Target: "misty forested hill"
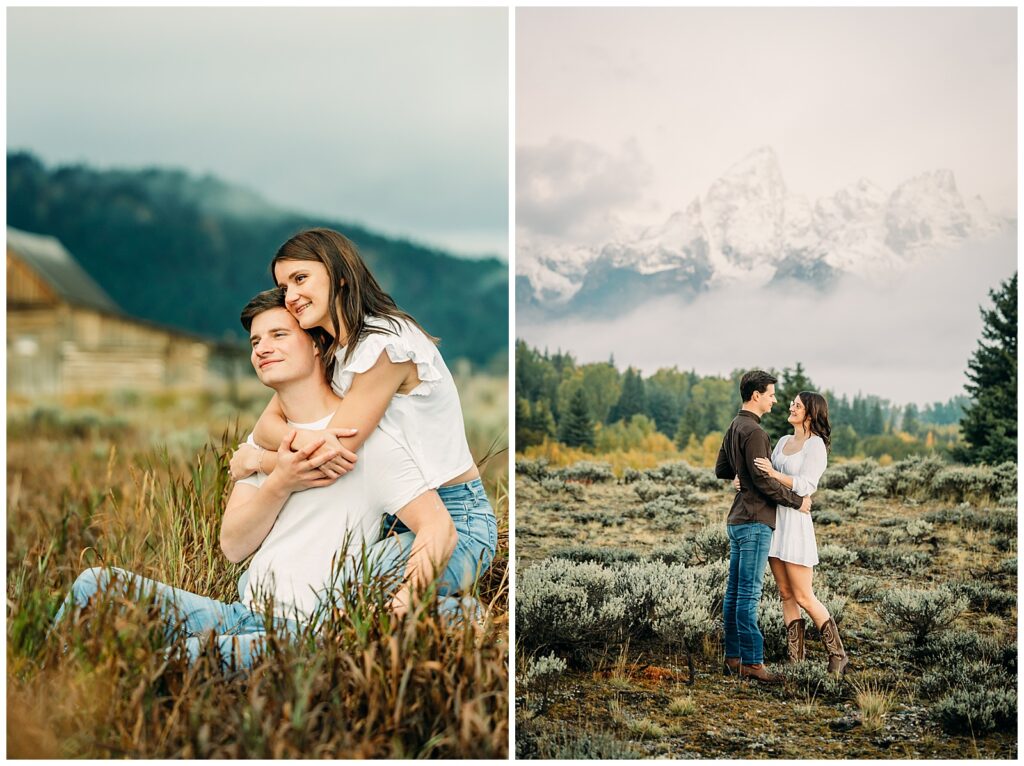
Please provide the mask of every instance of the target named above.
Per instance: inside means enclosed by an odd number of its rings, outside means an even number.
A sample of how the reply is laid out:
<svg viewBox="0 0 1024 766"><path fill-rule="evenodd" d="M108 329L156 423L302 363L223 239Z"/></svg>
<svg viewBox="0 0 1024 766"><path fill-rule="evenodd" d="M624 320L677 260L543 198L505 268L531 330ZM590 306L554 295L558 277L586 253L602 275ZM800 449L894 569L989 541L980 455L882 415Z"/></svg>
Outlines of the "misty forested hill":
<svg viewBox="0 0 1024 766"><path fill-rule="evenodd" d="M340 230L355 242L377 278L399 304L442 340L441 349L448 361L462 356L482 365L507 353L508 265L497 259L466 260L405 241L385 238L357 226L280 210L247 191L208 176L199 179L182 171L159 169L98 171L83 165L48 169L30 153L7 154L8 225L22 230L55 236L127 313L219 339L244 337L237 315L252 294L272 286L268 265L278 246L298 230L312 226L326 226Z"/></svg>

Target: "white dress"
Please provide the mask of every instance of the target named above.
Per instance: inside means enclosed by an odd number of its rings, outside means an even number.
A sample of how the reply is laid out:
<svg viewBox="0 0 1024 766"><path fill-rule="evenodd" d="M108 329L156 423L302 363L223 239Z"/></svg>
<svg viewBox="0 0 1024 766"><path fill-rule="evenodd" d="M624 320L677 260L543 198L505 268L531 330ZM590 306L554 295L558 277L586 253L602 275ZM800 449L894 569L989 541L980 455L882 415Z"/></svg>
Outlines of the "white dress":
<svg viewBox="0 0 1024 766"><path fill-rule="evenodd" d="M818 562L817 546L811 514L803 513L796 509L780 505L777 508L776 524L768 555L792 563L807 566L815 566ZM827 449L822 439L814 434L805 442L801 450L792 455L786 455L782 450L793 437L788 435L780 439L773 450L771 461L774 469L793 478L793 491L803 497L813 494L827 465Z"/></svg>

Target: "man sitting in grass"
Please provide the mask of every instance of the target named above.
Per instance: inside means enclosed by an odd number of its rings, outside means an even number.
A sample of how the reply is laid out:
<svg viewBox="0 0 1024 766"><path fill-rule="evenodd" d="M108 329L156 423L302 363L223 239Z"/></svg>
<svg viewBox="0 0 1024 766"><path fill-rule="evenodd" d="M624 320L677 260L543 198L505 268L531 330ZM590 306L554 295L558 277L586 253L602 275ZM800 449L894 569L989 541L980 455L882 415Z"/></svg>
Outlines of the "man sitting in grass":
<svg viewBox="0 0 1024 766"><path fill-rule="evenodd" d="M449 513L435 491L430 490L406 449L380 429L372 429L361 446L359 460L350 452L335 451L312 457L324 442L319 440L298 451L291 450L295 430L287 435L265 469L236 483L225 508L220 537L222 550L229 560L237 563L252 555L251 563L239 582L239 601L226 603L184 591L117 568L93 568L81 573L54 619L59 623L70 609L84 607L101 590L132 599L152 599L163 615L169 642L178 631L185 633L190 662L199 657L206 634L214 634L222 656L236 666L250 667L260 652L269 622L293 634L309 623L317 624L336 604L338 594L360 574L365 563L377 574L397 573L405 562L405 576L389 588L389 608L401 615L408 607L413 593L426 587L446 564L458 539ZM286 309L282 291L270 290L253 297L241 314L242 325L250 332L252 364L260 381L276 391L286 417L294 429L326 429L340 401L328 385L317 346ZM395 514L412 531L380 541L382 515ZM342 482L325 475L322 466L339 458L351 469ZM444 574L438 592L452 592L458 579ZM449 598L442 605L449 610L458 609L458 602Z"/></svg>

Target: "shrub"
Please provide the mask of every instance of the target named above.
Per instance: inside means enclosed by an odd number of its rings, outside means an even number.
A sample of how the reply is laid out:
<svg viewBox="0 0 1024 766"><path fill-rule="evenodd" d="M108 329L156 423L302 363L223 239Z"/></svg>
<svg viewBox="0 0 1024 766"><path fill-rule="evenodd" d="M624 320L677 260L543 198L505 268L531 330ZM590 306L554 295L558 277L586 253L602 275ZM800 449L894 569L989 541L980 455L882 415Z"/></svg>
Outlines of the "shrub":
<svg viewBox="0 0 1024 766"><path fill-rule="evenodd" d="M923 644L915 649L914 656L922 663L929 666L948 665L961 665L970 660L999 661L1002 651L998 641L992 637L980 635L974 631L954 629L929 636Z"/></svg>
<svg viewBox="0 0 1024 766"><path fill-rule="evenodd" d="M620 526L625 523L625 518L621 516L613 516L603 511L571 511L566 514L569 519L578 524L583 524L595 522L599 522L603 527Z"/></svg>
<svg viewBox="0 0 1024 766"><path fill-rule="evenodd" d="M905 531L907 535L913 542L920 543L931 537L934 531L933 525L928 521L921 519L914 519L907 522L905 527Z"/></svg>
<svg viewBox="0 0 1024 766"><path fill-rule="evenodd" d="M614 644L623 641L625 623L622 605L613 599L618 572L594 562L575 562L553 558L544 560L525 570L519 580L515 607L519 642L528 650L556 649L565 651L570 659L583 660L590 646Z"/></svg>
<svg viewBox="0 0 1024 766"><path fill-rule="evenodd" d="M843 678L829 673L825 664L819 661L801 661L786 665L784 672L785 684L788 688L799 693L803 696L810 698L821 696L840 698L845 695L846 690Z"/></svg>
<svg viewBox="0 0 1024 766"><path fill-rule="evenodd" d="M1014 462L1008 461L998 465L992 469L998 491L1001 504L1016 506L1016 499L1018 492L1018 474L1019 470L1018 465Z"/></svg>
<svg viewBox="0 0 1024 766"><path fill-rule="evenodd" d="M577 500L583 500L583 488L579 483L568 482L563 479L552 476L547 478L542 479L540 483L542 488L549 493L565 492Z"/></svg>
<svg viewBox="0 0 1024 766"><path fill-rule="evenodd" d="M974 581L958 581L950 584L952 591L968 600L969 607L975 610L1003 615L1007 614L1009 610L1017 605L1016 591L1011 591L986 583Z"/></svg>
<svg viewBox="0 0 1024 766"><path fill-rule="evenodd" d="M726 529L720 524L712 524L704 527L697 532L692 541L693 552L692 556L694 561L699 564L705 564L729 559L729 539Z"/></svg>
<svg viewBox="0 0 1024 766"><path fill-rule="evenodd" d="M879 582L877 578L869 576L859 575L852 575L843 579L843 583L847 596L858 602L867 602L874 601L877 597L879 589Z"/></svg>
<svg viewBox="0 0 1024 766"><path fill-rule="evenodd" d="M548 469L549 462L547 458L543 457L532 459L517 457L515 461L515 472L537 482L539 482L551 475Z"/></svg>
<svg viewBox="0 0 1024 766"><path fill-rule="evenodd" d="M590 561L605 565L619 563L640 561L641 555L635 551L618 547L600 547L584 545L578 545L560 549L552 552L551 557L577 562Z"/></svg>
<svg viewBox="0 0 1024 766"><path fill-rule="evenodd" d="M667 564L686 564L691 560L693 551L692 543L687 540L679 544L663 546L653 549L648 555L649 559L663 562Z"/></svg>
<svg viewBox="0 0 1024 766"><path fill-rule="evenodd" d="M653 520L656 526L660 528L674 531L682 528L686 518L695 515L696 510L690 506L684 498L675 494L658 497L644 504L638 513L643 517Z"/></svg>
<svg viewBox="0 0 1024 766"><path fill-rule="evenodd" d="M561 677L567 667L566 662L553 653L536 658L529 663L524 678L526 688L540 696L538 711L543 712L548 706L550 692Z"/></svg>
<svg viewBox="0 0 1024 766"><path fill-rule="evenodd" d="M1000 533L1010 535L1016 535L1017 529L1017 517L1015 509L1011 511L1001 510L990 510L984 515L985 521L984 526L996 533Z"/></svg>
<svg viewBox="0 0 1024 766"><path fill-rule="evenodd" d="M717 477L711 469L696 468L683 461L667 463L643 472L643 476L654 482L667 483L678 485L689 486L702 490L710 490L715 491L723 489L725 482Z"/></svg>
<svg viewBox="0 0 1024 766"><path fill-rule="evenodd" d="M819 489L837 490L842 489L858 478L872 472L878 467L878 463L873 459L868 459L863 461L851 462L830 465L823 475L819 483Z"/></svg>
<svg viewBox="0 0 1024 766"><path fill-rule="evenodd" d="M998 471L986 466L966 466L957 465L946 467L935 476L932 486L932 498L961 502L971 497L996 499L1016 492L1016 482L1015 477L1010 484L1004 471Z"/></svg>
<svg viewBox="0 0 1024 766"><path fill-rule="evenodd" d="M639 470L631 467L629 467L624 470L622 477L621 482L625 484L631 484L640 480L645 476L645 472Z"/></svg>
<svg viewBox="0 0 1024 766"><path fill-rule="evenodd" d="M673 495L677 494L676 488L663 484L656 483L645 479L634 484L634 490L642 501L646 502L665 495Z"/></svg>
<svg viewBox="0 0 1024 766"><path fill-rule="evenodd" d="M642 754L636 750L627 742L621 741L606 733L587 730L572 730L565 727L541 734L534 734L529 728L519 725L517 729L516 746L516 759L536 759L557 761L574 760L622 760L639 758Z"/></svg>
<svg viewBox="0 0 1024 766"><path fill-rule="evenodd" d="M524 571L518 583L516 605L518 639L525 650L558 649L575 661L588 662L593 659L588 649L597 647L606 650L631 638L642 638L655 634L655 621L666 619L672 604L689 602L700 605L713 618L725 589L725 567L721 564L704 567L690 567L653 561L638 562L606 567L594 562L579 563L555 558L544 560Z"/></svg>
<svg viewBox="0 0 1024 766"><path fill-rule="evenodd" d="M929 635L949 627L967 607L967 599L954 593L949 587L940 587L933 590L922 590L907 588L894 589L884 595L879 605L879 611L883 619L892 623L912 635L916 647L922 646Z"/></svg>
<svg viewBox="0 0 1024 766"><path fill-rule="evenodd" d="M820 547L818 551L819 563L823 568L841 570L849 567L855 563L858 559L857 552L835 544L828 544Z"/></svg>
<svg viewBox="0 0 1024 766"><path fill-rule="evenodd" d="M917 693L920 698L928 700L936 699L958 688L972 688L976 686L1007 686L1010 679L1000 669L985 661L976 660L972 661L965 657L959 661L938 664L923 673L917 685Z"/></svg>
<svg viewBox="0 0 1024 766"><path fill-rule="evenodd" d="M834 511L829 511L814 512L812 510L812 517L815 523L821 526L838 525L842 524L843 520L842 516L838 513Z"/></svg>
<svg viewBox="0 0 1024 766"><path fill-rule="evenodd" d="M556 471L554 474L567 481L574 481L587 483L615 481L614 475L609 464L597 462L582 461Z"/></svg>
<svg viewBox="0 0 1024 766"><path fill-rule="evenodd" d="M915 455L900 461L891 466L892 476L889 496L901 498L914 497L924 498L930 496L934 479L947 465L944 460L935 455Z"/></svg>
<svg viewBox="0 0 1024 766"><path fill-rule="evenodd" d="M703 580L695 569L683 569L669 590L662 593L656 601L653 613L652 627L654 634L667 643L682 646L687 653L690 685L694 680L694 671L692 655L694 649L704 637L713 633L719 628L715 618L713 593L703 587Z"/></svg>
<svg viewBox="0 0 1024 766"><path fill-rule="evenodd" d="M877 547L858 549L859 565L871 571L883 571L907 574L915 574L924 570L930 564L931 556L923 551L910 551Z"/></svg>
<svg viewBox="0 0 1024 766"><path fill-rule="evenodd" d="M959 688L942 698L930 711L946 732L976 735L989 731L1015 727L1017 718L1017 695L1014 689L982 687L978 688Z"/></svg>
<svg viewBox="0 0 1024 766"><path fill-rule="evenodd" d="M1016 512L1012 510L994 509L975 510L969 503L964 502L954 508L949 508L932 511L925 514L922 518L929 522L954 525L977 530L990 530L997 533L1008 534L1016 534L1017 524Z"/></svg>

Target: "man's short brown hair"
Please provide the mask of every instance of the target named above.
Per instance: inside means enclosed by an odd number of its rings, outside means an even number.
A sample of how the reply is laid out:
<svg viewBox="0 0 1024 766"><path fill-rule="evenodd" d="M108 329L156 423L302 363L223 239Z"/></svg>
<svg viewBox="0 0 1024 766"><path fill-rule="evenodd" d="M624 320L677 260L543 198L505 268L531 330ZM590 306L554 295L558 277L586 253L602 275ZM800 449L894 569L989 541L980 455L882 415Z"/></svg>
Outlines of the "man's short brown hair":
<svg viewBox="0 0 1024 766"><path fill-rule="evenodd" d="M754 392L764 393L769 385L777 382L777 378L767 372L760 370L752 370L743 375L740 382L741 401L745 403L750 401Z"/></svg>
<svg viewBox="0 0 1024 766"><path fill-rule="evenodd" d="M277 308L285 308L285 291L281 288L275 288L256 294L246 305L241 313L240 320L246 332L250 332L252 324L256 316L266 311Z"/></svg>

